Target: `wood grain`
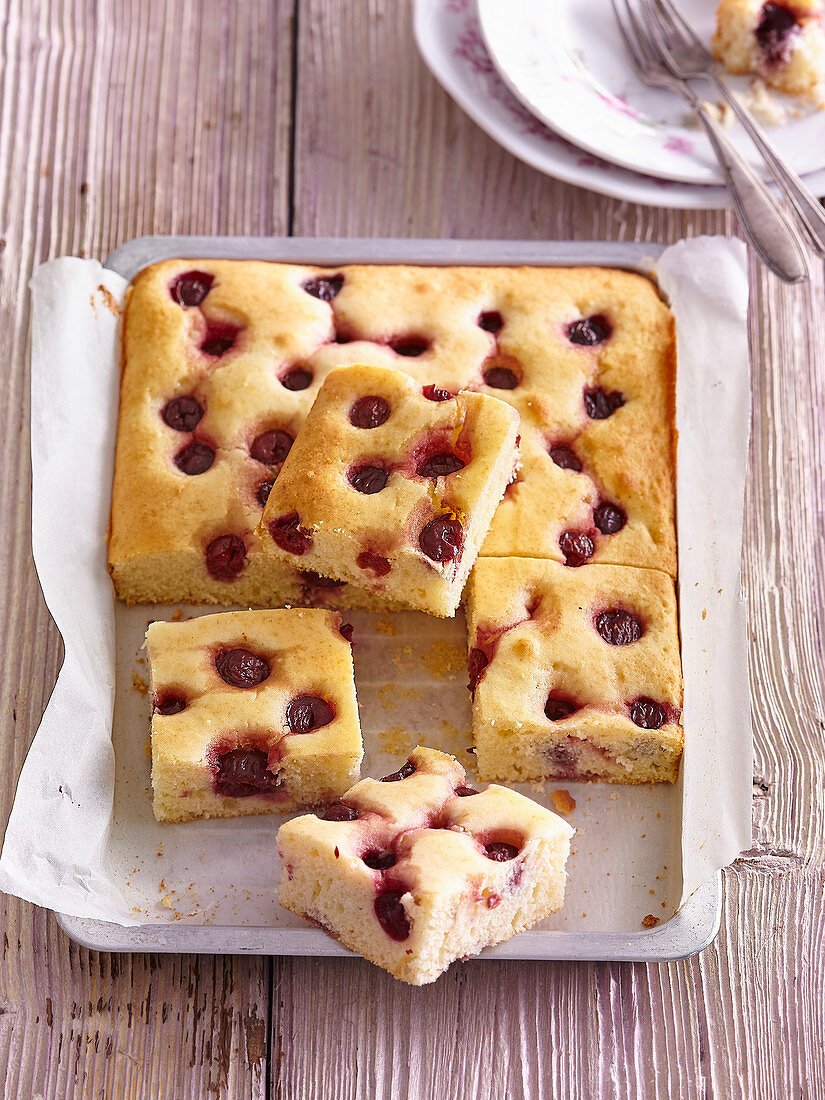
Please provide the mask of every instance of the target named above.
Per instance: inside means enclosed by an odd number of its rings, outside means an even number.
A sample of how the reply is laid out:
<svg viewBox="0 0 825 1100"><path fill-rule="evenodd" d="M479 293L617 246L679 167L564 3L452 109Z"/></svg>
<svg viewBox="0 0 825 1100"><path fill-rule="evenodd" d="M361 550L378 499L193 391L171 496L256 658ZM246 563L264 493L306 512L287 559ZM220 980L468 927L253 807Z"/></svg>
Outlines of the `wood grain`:
<svg viewBox="0 0 825 1100"><path fill-rule="evenodd" d="M0 915L5 936L0 984L0 1094L4 1097L411 1097L825 1097L825 1044L823 650L823 440L825 329L821 264L810 286L787 289L754 264L751 320L755 407L743 571L751 618L751 679L756 745L753 850L725 873L726 902L721 936L701 957L668 965L471 962L430 987L413 991L357 960L103 956L69 944L49 914L7 898ZM0 319L5 337L0 448L0 597L7 644L0 648L0 814L8 816L15 780L58 671L62 647L41 599L29 554L29 505L26 283L35 264L61 252L104 257L116 244L146 232L606 239L669 242L695 233L736 231L730 213L665 211L606 199L545 178L502 151L460 112L428 74L412 43L409 2L387 0L246 0L4 0L0 108Z"/></svg>
<svg viewBox="0 0 825 1100"><path fill-rule="evenodd" d="M234 4L194 0L17 0L3 6L0 123L0 208L3 218L0 275L0 321L4 335L0 507L5 529L0 545L0 596L7 644L0 648L1 816L7 819L17 775L59 669L62 646L42 601L30 557L27 359L29 308L26 283L36 264L67 252L103 258L118 244L136 235L161 232L274 234L288 231L293 60L292 3ZM69 943L50 914L6 897L0 918L4 931L3 965L0 969L0 1093L4 1098L42 1096L146 1097L265 1096L268 1091L268 1050L272 965L269 959L97 955Z"/></svg>

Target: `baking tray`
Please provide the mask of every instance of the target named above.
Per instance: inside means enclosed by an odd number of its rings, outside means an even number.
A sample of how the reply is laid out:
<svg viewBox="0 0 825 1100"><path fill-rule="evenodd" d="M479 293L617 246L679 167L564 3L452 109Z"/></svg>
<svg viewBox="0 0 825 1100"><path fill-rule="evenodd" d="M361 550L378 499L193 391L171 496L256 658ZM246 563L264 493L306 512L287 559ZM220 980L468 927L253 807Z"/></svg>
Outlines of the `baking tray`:
<svg viewBox="0 0 825 1100"><path fill-rule="evenodd" d="M130 281L146 265L168 258L254 259L318 265L337 265L347 263L408 263L426 265L593 265L619 267L648 274L664 245L603 242L552 242L288 238L143 237L124 244L109 256L105 265ZM654 961L682 958L703 950L715 937L721 924L722 874L718 872L687 899L676 914L653 929L637 932L533 931L482 953L481 958ZM281 928L234 924L195 924L153 923L127 927L103 921L57 913L59 926L76 942L95 950L331 956L351 955L339 943L313 927Z"/></svg>

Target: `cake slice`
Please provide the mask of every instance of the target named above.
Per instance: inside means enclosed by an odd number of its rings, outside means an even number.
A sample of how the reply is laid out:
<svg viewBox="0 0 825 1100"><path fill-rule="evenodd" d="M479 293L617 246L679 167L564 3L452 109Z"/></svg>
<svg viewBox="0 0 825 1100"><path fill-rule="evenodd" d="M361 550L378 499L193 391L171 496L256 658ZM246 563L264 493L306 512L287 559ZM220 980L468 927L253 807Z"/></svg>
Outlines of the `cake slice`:
<svg viewBox="0 0 825 1100"><path fill-rule="evenodd" d="M296 609L221 613L179 622L152 622L146 634L151 676L152 718L151 732L153 807L156 820L170 822L273 812L285 813L334 801L357 779L363 753L355 691L349 627L336 612Z"/></svg>
<svg viewBox="0 0 825 1100"><path fill-rule="evenodd" d="M333 370L328 376L282 467L267 500L259 530L274 560L356 585L384 598L441 616L453 616L468 574L517 462L518 413L506 403L482 394L462 392L456 395L422 384L395 370L359 365Z"/></svg>
<svg viewBox="0 0 825 1100"><path fill-rule="evenodd" d="M561 818L514 791L493 785L480 793L465 784L465 771L452 756L419 746L397 772L379 781L365 778L320 816L304 816L282 824L277 836L281 866L280 905L322 926L329 934L400 979L416 986L434 981L453 961L508 939L558 910L563 904L566 862L573 830Z"/></svg>
<svg viewBox="0 0 825 1100"><path fill-rule="evenodd" d="M721 0L717 10L717 27L712 43L713 54L731 72L737 74L753 73L761 77L767 85L779 91L812 99L821 99L825 82L825 30L823 26L823 5L821 0L768 0Z"/></svg>
<svg viewBox="0 0 825 1100"><path fill-rule="evenodd" d="M652 570L605 565L586 565L574 570L555 562L515 558L483 558L478 561L469 585L467 600L470 685L473 692L473 728L479 774L484 780L524 781L550 778L571 781L597 779L621 784L676 780L684 741L681 724L682 682L674 582L668 575Z"/></svg>

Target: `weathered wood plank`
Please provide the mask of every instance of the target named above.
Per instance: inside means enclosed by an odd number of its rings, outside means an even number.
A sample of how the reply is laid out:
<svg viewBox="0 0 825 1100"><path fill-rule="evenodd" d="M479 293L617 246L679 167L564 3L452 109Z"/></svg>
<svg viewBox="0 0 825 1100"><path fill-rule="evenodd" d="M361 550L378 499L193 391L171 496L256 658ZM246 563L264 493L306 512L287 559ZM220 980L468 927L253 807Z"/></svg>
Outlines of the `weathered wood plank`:
<svg viewBox="0 0 825 1100"><path fill-rule="evenodd" d="M61 643L43 603L30 557L27 357L29 310L26 284L34 265L65 252L101 257L132 236L151 232L282 234L288 227L293 0L233 6L217 0L12 0L3 6L0 102L0 205L3 237L0 270L0 323L4 334L3 401L0 405L0 513L5 519L0 551L0 592L6 644L0 648L0 818L8 815L17 775L59 669ZM145 1097L264 1096L267 1091L267 1054L271 964L266 958L107 957L70 945L50 914L5 897L0 917L5 936L0 983L0 1092L4 1097L67 1096Z"/></svg>
<svg viewBox="0 0 825 1100"><path fill-rule="evenodd" d="M747 506L744 576L750 605L757 770L754 857L726 872L726 914L719 941L699 958L669 965L472 964L450 974L431 990L405 990L360 962L277 961L272 1043L283 1055L272 1064L277 1095L396 1096L660 1097L822 1095L825 1079L825 962L822 949L823 701L821 613L825 589L819 533L823 512L822 439L824 325L821 264L811 286L787 289L754 264L752 326L755 407L754 438ZM348 235L608 239L670 242L688 234L735 232L735 219L728 213L667 211L608 200L545 178L502 151L467 119L429 76L412 43L409 6L386 0L343 6L332 0L306 0L299 14L294 232L311 235Z"/></svg>

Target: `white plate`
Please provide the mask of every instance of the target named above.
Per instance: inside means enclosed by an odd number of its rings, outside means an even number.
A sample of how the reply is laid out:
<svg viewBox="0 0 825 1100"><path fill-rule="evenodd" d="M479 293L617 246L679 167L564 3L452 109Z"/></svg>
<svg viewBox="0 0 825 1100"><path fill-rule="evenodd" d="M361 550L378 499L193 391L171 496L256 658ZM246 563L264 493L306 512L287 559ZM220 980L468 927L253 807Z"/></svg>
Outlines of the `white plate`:
<svg viewBox="0 0 825 1100"><path fill-rule="evenodd" d="M548 126L577 145L616 164L670 180L701 184L720 183L722 179L707 136L693 123L692 112L678 95L644 86L633 69L618 31L610 0L556 0L552 3L537 3L533 0L477 0L480 26L489 54L506 85L525 106ZM825 169L825 114L809 108L800 114L800 104L787 96L774 96L787 112L786 125L770 127L770 136L782 156L800 175ZM714 25L715 0L679 0L680 9L705 43L710 41ZM761 174L766 174L764 164L741 126L736 124L729 133L740 151ZM733 88L746 91L748 78L729 78ZM697 90L716 100L712 86L697 86Z"/></svg>
<svg viewBox="0 0 825 1100"><path fill-rule="evenodd" d="M523 162L554 178L623 200L663 207L689 209L720 209L731 205L725 187L680 183L627 170L593 155L560 137L529 112L505 86L486 50L473 0L415 0L415 28L418 47L431 72L452 98L488 135ZM816 195L825 195L825 170L806 177L806 183Z"/></svg>

